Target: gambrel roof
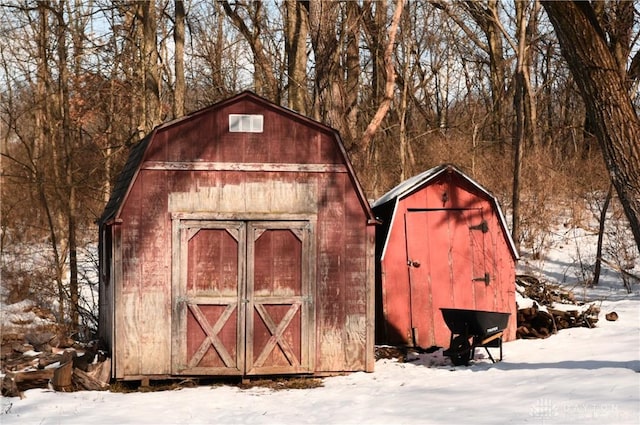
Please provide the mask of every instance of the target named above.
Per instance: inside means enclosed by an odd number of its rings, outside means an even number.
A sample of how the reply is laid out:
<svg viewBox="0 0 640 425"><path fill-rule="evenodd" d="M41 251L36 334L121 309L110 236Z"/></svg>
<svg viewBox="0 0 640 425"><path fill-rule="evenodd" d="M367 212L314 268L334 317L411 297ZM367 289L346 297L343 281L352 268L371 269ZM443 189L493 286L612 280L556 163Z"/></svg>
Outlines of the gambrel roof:
<svg viewBox="0 0 640 425"><path fill-rule="evenodd" d="M249 91L244 92L178 119L173 120L158 126L130 150L129 156L115 184L109 200L98 222L100 226L117 218L130 188L135 180L145 156L145 154L153 143L154 137L159 132L169 127L180 125L200 117L204 114L208 114L229 105L245 100L249 100L254 103L275 111L290 118L322 132L331 134L336 142L336 147L343 160L369 222L377 223L361 186L355 175L352 165L348 157L340 136L336 130L287 108L275 104Z"/></svg>

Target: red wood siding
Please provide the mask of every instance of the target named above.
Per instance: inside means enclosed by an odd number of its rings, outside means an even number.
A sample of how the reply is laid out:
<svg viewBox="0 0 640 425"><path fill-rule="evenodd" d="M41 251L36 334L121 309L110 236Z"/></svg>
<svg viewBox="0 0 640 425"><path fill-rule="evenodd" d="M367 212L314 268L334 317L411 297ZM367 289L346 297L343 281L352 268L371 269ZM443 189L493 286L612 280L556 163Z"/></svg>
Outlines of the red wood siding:
<svg viewBox="0 0 640 425"><path fill-rule="evenodd" d="M121 251L115 255L120 274L115 291L115 312L114 365L118 379L149 375L206 375L340 372L373 369L373 217L348 163L335 131L248 95L158 128L152 135L121 205L113 217L121 235ZM264 114L263 133L228 133L228 114Z"/></svg>
<svg viewBox="0 0 640 425"><path fill-rule="evenodd" d="M323 202L326 206L319 211L318 220L318 297L323 307L318 312L317 341L318 369L335 372L341 369L350 370L359 370L372 367L372 363L367 364L368 358L362 356L363 351L368 357L366 342L366 316L369 312L367 286L362 283L367 281L367 258L373 254L366 250L373 240L373 228L354 225L360 213L357 197L347 189L351 184L348 175L344 173L339 175L325 175L319 184L323 189Z"/></svg>
<svg viewBox="0 0 640 425"><path fill-rule="evenodd" d="M336 141L331 133L318 131L301 121L286 119L280 114L272 110L255 107L249 102L240 102L220 110L213 116L204 114L162 130L157 133L145 155L145 161L187 161L204 162L208 161L248 163L278 163L339 164L344 162L336 148ZM228 133L228 114L260 114L264 116L264 128L262 133Z"/></svg>
<svg viewBox="0 0 640 425"><path fill-rule="evenodd" d="M386 250L381 261L381 292L384 320L378 322L378 326L384 326L384 340L393 344L415 344L424 348L434 346L449 347L450 332L442 318L440 308L462 308L513 313L506 334L506 341L515 338L515 262L500 224L498 214L490 200L475 187L456 174L444 173L441 177L433 180L427 185L399 200L386 242ZM482 222L486 222L487 232L482 231ZM483 282L486 272L490 283Z"/></svg>

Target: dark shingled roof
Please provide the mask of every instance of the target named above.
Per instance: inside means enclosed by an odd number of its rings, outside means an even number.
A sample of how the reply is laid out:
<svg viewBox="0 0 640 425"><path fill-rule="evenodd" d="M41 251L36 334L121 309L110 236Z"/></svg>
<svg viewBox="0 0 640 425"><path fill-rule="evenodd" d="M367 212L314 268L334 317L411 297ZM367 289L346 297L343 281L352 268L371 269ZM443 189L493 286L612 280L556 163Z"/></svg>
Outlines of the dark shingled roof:
<svg viewBox="0 0 640 425"><path fill-rule="evenodd" d="M154 132L152 131L142 140L131 148L128 158L122 170L114 187L109 200L98 222L100 226L114 218L119 208L138 169L148 145Z"/></svg>

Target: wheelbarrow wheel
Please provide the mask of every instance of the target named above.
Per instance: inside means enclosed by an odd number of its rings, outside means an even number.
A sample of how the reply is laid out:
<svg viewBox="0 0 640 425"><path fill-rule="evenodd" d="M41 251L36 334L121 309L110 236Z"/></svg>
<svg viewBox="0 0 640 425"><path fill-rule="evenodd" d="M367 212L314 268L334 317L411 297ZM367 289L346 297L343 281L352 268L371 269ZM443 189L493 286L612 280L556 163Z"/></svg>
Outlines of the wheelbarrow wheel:
<svg viewBox="0 0 640 425"><path fill-rule="evenodd" d="M452 340L450 349L449 350L449 355L453 364L457 366L464 365L468 365L470 360L471 345L468 338L462 335L459 335Z"/></svg>

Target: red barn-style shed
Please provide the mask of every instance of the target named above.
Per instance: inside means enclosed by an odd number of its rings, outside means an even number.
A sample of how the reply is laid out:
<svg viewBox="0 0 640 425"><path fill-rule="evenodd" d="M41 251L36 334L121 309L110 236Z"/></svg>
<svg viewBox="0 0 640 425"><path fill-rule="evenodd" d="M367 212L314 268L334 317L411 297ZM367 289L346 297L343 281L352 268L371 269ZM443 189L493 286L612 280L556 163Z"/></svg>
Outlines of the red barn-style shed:
<svg viewBox="0 0 640 425"><path fill-rule="evenodd" d="M349 161L337 131L270 102L250 92L245 92L185 117L157 127L133 149L100 220L100 298L99 333L112 355L112 377L119 380L142 380L197 376L301 374L321 375L351 371L373 371L374 359L374 257L376 222Z"/></svg>
<svg viewBox="0 0 640 425"><path fill-rule="evenodd" d="M417 175L401 183L372 204L373 212L383 222L378 230L376 245L376 337L378 343L415 346L424 348L449 346L451 334L442 317L440 308L458 308L512 313L503 340L514 339L516 326L515 269L518 254L496 198L476 182L452 165L441 165Z"/></svg>

